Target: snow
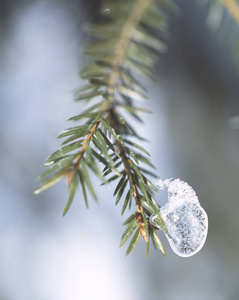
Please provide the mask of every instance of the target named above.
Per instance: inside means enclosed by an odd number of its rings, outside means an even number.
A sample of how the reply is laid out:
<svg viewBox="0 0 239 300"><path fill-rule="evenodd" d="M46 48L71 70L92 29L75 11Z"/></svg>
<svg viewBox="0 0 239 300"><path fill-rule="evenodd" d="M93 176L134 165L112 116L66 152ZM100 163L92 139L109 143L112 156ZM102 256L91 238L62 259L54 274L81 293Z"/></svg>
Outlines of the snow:
<svg viewBox="0 0 239 300"><path fill-rule="evenodd" d="M160 208L160 213L168 229L166 236L173 251L178 255L182 257L189 257L200 251L204 244L207 236L208 228L208 217L205 211L201 206L194 190L185 182L178 179L173 180L171 179L164 180L158 179L153 182L160 190L167 188L168 192L168 202ZM151 224L155 226L154 218L158 216L154 215L150 219Z"/></svg>

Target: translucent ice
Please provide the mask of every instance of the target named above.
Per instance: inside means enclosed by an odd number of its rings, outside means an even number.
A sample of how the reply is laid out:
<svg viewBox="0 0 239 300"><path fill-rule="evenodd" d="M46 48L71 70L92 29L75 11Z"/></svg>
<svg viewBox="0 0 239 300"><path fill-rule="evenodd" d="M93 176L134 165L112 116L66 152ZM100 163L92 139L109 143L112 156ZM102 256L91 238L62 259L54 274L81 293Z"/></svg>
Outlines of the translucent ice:
<svg viewBox="0 0 239 300"><path fill-rule="evenodd" d="M207 237L208 225L208 218L206 213L200 204L195 192L187 183L177 179L174 180L170 179L163 181L159 179L153 183L161 189L168 188L168 202L163 206L160 209L161 216L165 222L168 232L166 235L173 251L178 255L184 257L188 257L197 253L203 246ZM158 216L154 215L150 219L151 224L157 226L154 220Z"/></svg>

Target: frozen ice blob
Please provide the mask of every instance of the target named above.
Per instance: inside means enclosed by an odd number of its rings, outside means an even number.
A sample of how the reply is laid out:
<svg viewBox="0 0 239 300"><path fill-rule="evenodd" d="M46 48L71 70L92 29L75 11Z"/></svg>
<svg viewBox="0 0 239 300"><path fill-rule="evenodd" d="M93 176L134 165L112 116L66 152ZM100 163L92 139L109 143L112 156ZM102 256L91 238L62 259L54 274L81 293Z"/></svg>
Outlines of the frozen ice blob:
<svg viewBox="0 0 239 300"><path fill-rule="evenodd" d="M160 179L154 181L154 184L161 189L168 189L168 202L163 206L160 209L161 216L165 222L168 231L166 235L172 249L176 254L182 257L189 257L197 253L203 246L207 237L208 227L208 218L206 212L201 206L194 190L187 183L177 179L174 180L170 179L163 181ZM158 216L154 215L150 219L151 225L157 226L153 219Z"/></svg>

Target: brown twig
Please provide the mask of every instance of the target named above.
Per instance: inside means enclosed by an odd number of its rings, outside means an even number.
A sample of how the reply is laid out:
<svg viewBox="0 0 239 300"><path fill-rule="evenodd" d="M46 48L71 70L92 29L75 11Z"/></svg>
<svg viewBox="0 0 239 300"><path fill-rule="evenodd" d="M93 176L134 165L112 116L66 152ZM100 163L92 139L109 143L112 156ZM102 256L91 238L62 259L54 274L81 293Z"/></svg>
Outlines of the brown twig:
<svg viewBox="0 0 239 300"><path fill-rule="evenodd" d="M148 242L147 237L145 226L142 215L143 209L141 201L141 196L139 192L138 193L137 185L135 177L135 174L130 170L132 170L131 165L132 163L130 159L127 155L122 144L119 140L116 139L116 144L119 150L119 153L123 162L124 166L128 179L129 181L131 176L132 180L133 196L134 197L137 208L138 213L136 218L136 222L140 224L140 233L146 242ZM110 113L110 117L111 125L114 130L118 135L119 131L115 122L116 118L113 110L112 110L108 113Z"/></svg>
<svg viewBox="0 0 239 300"><path fill-rule="evenodd" d="M75 160L74 167L76 170L79 169L79 165L80 161L83 157L87 147L87 143L93 138L95 132L99 125L102 118L101 119L97 121L95 125L94 124L90 131L90 132L84 141L83 145L82 146L81 150L78 156L77 156Z"/></svg>

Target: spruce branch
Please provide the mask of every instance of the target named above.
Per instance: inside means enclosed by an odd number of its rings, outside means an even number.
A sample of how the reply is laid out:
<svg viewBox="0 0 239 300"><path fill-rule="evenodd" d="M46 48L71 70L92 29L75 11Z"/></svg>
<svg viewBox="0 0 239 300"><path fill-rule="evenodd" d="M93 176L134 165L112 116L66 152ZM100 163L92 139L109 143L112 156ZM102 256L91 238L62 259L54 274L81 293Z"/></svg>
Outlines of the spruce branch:
<svg viewBox="0 0 239 300"><path fill-rule="evenodd" d="M233 58L234 62L237 72L239 72L239 56L238 52L239 38L239 4L237 0L208 0L209 4L209 10L207 19L207 23L210 28L220 34L221 32L224 33L223 38L226 44L230 54Z"/></svg>
<svg viewBox="0 0 239 300"><path fill-rule="evenodd" d="M214 29L219 29L227 15L234 23L238 28L239 24L239 3L235 0L208 0L209 4L209 11L208 15L207 22L210 27ZM230 27L232 25L230 24L226 26ZM229 29L232 30L232 28Z"/></svg>
<svg viewBox="0 0 239 300"><path fill-rule="evenodd" d="M112 71L108 79L107 85L108 89L109 98L108 99L109 102L115 102L115 95L116 85L118 80L120 68L126 54L126 50L130 42L130 38L133 36L134 32L146 9L152 0L139 0L135 2L130 15L128 19L122 29L120 37L115 47L115 54L114 52Z"/></svg>
<svg viewBox="0 0 239 300"><path fill-rule="evenodd" d="M141 235L146 242L146 253L148 257L149 245L149 236L165 257L165 252L159 238L155 232L157 228L149 223L149 218L154 212L160 216L160 208L153 198L153 193L158 191L154 185L146 176L155 176L150 170L143 168L142 163L150 168L154 168L148 157L149 153L139 144L130 139L146 140L137 134L123 114L127 112L132 117L141 122L138 112L148 112L140 107L135 106L135 101L141 101L147 99L145 87L140 82L141 77L152 78L152 70L157 58L156 51L161 52L165 50L165 45L159 38L155 38L155 32L160 30L161 34L166 33L168 20L167 12L175 7L171 1L153 0L135 0L110 3L111 18L104 24L92 25L89 31L95 39L85 49L85 53L95 59L81 71L81 77L89 82L76 92L76 101L84 101L88 107L78 115L71 117L70 121L86 121L81 125L69 128L62 131L58 138L66 138L61 148L49 156L45 165L53 165L39 176L42 181L41 186L35 192L36 194L50 187L66 176L69 189L69 197L62 215L65 215L71 206L77 187L80 186L85 204L88 209L88 191L96 202L97 198L91 182L91 171L104 183L118 181L114 193L116 200L116 206L124 197L121 214L123 215L127 207L131 210L132 198L135 202L136 210L125 223L127 226L121 240L120 247L135 233L126 252L127 255L134 249ZM167 231L164 221L159 217L160 229ZM103 171L99 168L103 164Z"/></svg>
<svg viewBox="0 0 239 300"><path fill-rule="evenodd" d="M239 5L236 0L219 0L231 16L237 23L239 26Z"/></svg>

